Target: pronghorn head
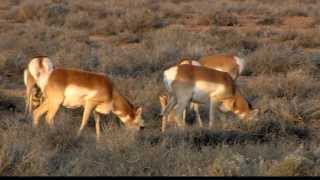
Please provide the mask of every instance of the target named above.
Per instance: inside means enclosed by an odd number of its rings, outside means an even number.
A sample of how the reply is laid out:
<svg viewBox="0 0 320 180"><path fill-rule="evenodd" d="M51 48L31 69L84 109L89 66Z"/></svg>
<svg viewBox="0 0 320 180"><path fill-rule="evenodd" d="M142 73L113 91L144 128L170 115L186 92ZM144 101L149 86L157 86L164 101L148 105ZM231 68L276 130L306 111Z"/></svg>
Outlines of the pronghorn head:
<svg viewBox="0 0 320 180"><path fill-rule="evenodd" d="M239 118L240 119L247 122L253 121L257 121L258 120L257 118L259 111L259 109L255 108L253 108L251 104L248 101L248 109L245 109L245 110L241 112L241 111L238 113L236 113Z"/></svg>
<svg viewBox="0 0 320 180"><path fill-rule="evenodd" d="M239 119L249 122L250 121L255 121L257 120L257 116L259 112L259 109L257 109L253 108L249 101L247 101L237 90L235 98L230 99L222 101L222 104L219 109L225 112L227 111L231 111L235 114L236 114Z"/></svg>
<svg viewBox="0 0 320 180"><path fill-rule="evenodd" d="M137 107L139 108L134 108L134 110L133 114L129 115L129 118L133 120L129 121L125 121L126 126L133 129L138 130L142 130L144 127L144 120L142 116L142 107Z"/></svg>

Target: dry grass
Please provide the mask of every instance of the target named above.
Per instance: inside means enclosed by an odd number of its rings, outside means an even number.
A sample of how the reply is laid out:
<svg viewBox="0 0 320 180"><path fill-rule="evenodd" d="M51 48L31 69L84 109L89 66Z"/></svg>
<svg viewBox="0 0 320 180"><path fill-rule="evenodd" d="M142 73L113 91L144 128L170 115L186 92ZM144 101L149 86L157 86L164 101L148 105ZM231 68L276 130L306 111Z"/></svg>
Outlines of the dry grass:
<svg viewBox="0 0 320 180"><path fill-rule="evenodd" d="M0 89L0 176L49 176L53 175L114 176L302 176L320 176L319 165L320 160L319 139L320 118L319 47L319 2L314 0L289 0L285 1L271 0L227 0L213 1L209 0L197 1L166 0L162 1L146 0L110 0L74 1L52 0L3 0L0 5ZM81 138L74 137L80 125L82 110L61 109L56 118L56 128L50 129L43 125L40 129L31 128L31 120L23 117L24 105L22 72L31 57L39 54L48 55L56 66L78 68L107 74L116 84L120 91L137 106L143 106L143 115L147 125L143 132L136 133L126 130L114 115L103 117L103 129L102 142L96 144L93 119ZM249 101L261 111L257 123L245 124L236 119L234 115L219 113L213 129L193 127L194 115L191 111L188 117L190 127L183 131L173 128L164 133L160 133L160 107L158 96L166 93L162 83L162 73L164 69L177 63L181 57L195 59L215 53L234 53L248 60L245 75L236 80L240 90ZM208 106L204 105L200 108L205 125L208 123Z"/></svg>

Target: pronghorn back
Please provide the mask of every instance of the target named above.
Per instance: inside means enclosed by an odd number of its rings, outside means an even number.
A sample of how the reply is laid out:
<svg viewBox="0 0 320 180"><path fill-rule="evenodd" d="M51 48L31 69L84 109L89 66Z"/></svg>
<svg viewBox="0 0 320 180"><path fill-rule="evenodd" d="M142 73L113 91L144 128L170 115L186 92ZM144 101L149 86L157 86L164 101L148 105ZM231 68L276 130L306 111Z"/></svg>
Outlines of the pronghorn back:
<svg viewBox="0 0 320 180"><path fill-rule="evenodd" d="M177 74L175 79L178 81L186 82L188 81L193 82L198 81L213 82L219 84L226 84L231 85L232 89L236 88L233 86L235 86L232 79L228 73L212 69L205 67L189 65L179 65L178 67Z"/></svg>
<svg viewBox="0 0 320 180"><path fill-rule="evenodd" d="M58 68L53 70L49 78L49 80L48 84L51 83L58 83L65 86L68 85L72 85L85 87L91 89L95 88L95 86L99 86L104 87L100 85L112 86L112 82L110 81L108 77L103 74L85 71L80 70L76 69Z"/></svg>
<svg viewBox="0 0 320 180"><path fill-rule="evenodd" d="M58 68L53 70L50 76L47 84L44 91L53 91L52 94L56 90L64 91L65 95L71 95L80 91L91 91L92 97L93 98L97 99L97 101L105 101L111 99L113 90L113 85L111 81L103 74L96 73L79 70L73 69L66 69Z"/></svg>
<svg viewBox="0 0 320 180"><path fill-rule="evenodd" d="M213 69L226 72L230 74L231 75L233 79L235 79L242 73L245 66L245 62L244 59L241 58L234 55L217 54L215 55L203 57L199 60L199 63L203 66Z"/></svg>

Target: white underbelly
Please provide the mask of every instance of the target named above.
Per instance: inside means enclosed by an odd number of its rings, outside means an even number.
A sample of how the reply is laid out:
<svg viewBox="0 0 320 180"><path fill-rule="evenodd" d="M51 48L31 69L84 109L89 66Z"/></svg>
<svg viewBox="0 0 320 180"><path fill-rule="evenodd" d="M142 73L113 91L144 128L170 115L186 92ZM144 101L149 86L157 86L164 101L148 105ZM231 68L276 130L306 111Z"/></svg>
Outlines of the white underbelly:
<svg viewBox="0 0 320 180"><path fill-rule="evenodd" d="M205 102L209 101L209 93L202 89L200 89L196 87L195 87L193 91L192 100L193 102L202 103L207 103Z"/></svg>
<svg viewBox="0 0 320 180"><path fill-rule="evenodd" d="M218 95L223 92L224 88L221 84L210 83L203 81L198 81L197 83L196 81L193 91L192 100L193 102L202 103L207 103L210 99L211 95L213 97L216 95Z"/></svg>
<svg viewBox="0 0 320 180"><path fill-rule="evenodd" d="M67 108L77 108L83 106L84 106L85 102L83 99L84 98L79 99L67 97L66 96L63 102L63 106Z"/></svg>
<svg viewBox="0 0 320 180"><path fill-rule="evenodd" d="M63 106L67 107L68 108L75 108L86 105L85 104L85 102L96 95L96 91L85 88L72 85L68 86L67 86L64 93L64 97Z"/></svg>

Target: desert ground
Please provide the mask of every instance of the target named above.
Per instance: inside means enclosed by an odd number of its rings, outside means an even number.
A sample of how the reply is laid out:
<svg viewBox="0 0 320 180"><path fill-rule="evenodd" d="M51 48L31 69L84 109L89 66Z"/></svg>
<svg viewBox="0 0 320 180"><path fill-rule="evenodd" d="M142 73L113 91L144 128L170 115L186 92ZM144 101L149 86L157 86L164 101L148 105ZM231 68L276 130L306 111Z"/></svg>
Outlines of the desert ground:
<svg viewBox="0 0 320 180"><path fill-rule="evenodd" d="M315 0L91 0L0 0L0 176L7 176L320 176L320 171L320 22L320 1ZM56 67L76 68L106 74L134 105L143 107L143 116L145 120L145 129L137 133L126 129L113 114L103 117L102 141L97 144L95 136L94 119L90 118L89 125L80 138L75 137L81 123L82 109L73 109L60 108L55 120L55 128L48 128L44 123L37 129L32 127L32 118L24 118L25 102L25 87L23 81L23 71L32 57L38 55L47 55ZM208 105L201 105L201 114L206 126L200 129L194 121L194 112L189 112L187 118L189 126L186 130L170 128L164 133L159 132L161 125L159 95L167 94L163 82L163 70L176 64L182 58L198 59L204 56L218 53L232 53L244 58L247 63L244 74L238 78L236 83L242 93L255 107L261 110L257 122L249 126L240 121L231 113L219 113L212 129L206 128L208 120Z"/></svg>

